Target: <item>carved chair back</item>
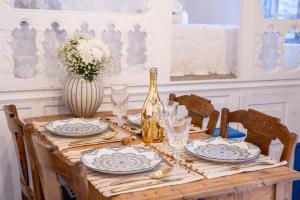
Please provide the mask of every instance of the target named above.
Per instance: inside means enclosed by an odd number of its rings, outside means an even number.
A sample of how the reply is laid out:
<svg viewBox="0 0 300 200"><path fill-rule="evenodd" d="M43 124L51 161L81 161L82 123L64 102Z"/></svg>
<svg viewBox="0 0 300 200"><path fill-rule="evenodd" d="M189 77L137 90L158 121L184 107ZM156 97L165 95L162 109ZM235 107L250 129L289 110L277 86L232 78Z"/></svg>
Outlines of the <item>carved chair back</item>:
<svg viewBox="0 0 300 200"><path fill-rule="evenodd" d="M32 137L33 144L38 165L39 173L45 198L47 200L56 200L62 198L62 194L60 190L58 181L57 180L57 175L61 177L64 181L76 194L76 199L81 200L88 200L88 184L86 176L86 169L83 163L81 162L72 163L65 158L57 149L48 142L44 135L38 134L34 134Z"/></svg>
<svg viewBox="0 0 300 200"><path fill-rule="evenodd" d="M24 124L19 118L16 107L15 105L4 105L3 108L6 117L7 123L13 139L16 152L17 159L19 164L22 199L34 199L38 200L43 199L43 196L41 187L35 161L31 154L32 150L31 146L27 146L27 143L28 139L24 133ZM29 168L27 162L28 160L27 155L29 155L29 160L31 169L31 173L34 191L33 192L31 188L29 182ZM26 155L26 146L29 153Z"/></svg>
<svg viewBox="0 0 300 200"><path fill-rule="evenodd" d="M209 118L208 119L207 129L205 133L212 136L214 133L215 128L218 120L219 115L219 111L215 110L213 105L210 100L204 98L193 94L189 95L178 96L178 97L174 94L170 94L169 96L169 100L178 102L181 105L185 105L188 111L188 115L192 118L192 123L196 125L196 126L203 127L203 122L205 118Z"/></svg>
<svg viewBox="0 0 300 200"><path fill-rule="evenodd" d="M281 161L285 160L290 162L295 146L297 139L297 134L289 132L286 126L281 123L280 119L252 109L246 110L239 110L231 112L228 108L223 108L221 116L221 127L220 133L222 137L227 138L228 132L229 123L234 122L240 123L247 131L247 135L245 141L257 145L261 150L263 155L269 155L269 147L272 141L272 140L279 139L284 146L280 159Z"/></svg>

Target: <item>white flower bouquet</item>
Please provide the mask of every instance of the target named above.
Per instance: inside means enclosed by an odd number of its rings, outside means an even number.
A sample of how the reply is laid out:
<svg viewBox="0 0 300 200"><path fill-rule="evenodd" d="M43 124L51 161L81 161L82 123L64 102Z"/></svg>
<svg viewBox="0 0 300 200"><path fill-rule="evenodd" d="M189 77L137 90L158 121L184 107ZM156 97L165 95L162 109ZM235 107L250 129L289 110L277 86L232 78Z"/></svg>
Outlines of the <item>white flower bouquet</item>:
<svg viewBox="0 0 300 200"><path fill-rule="evenodd" d="M82 34L76 34L59 47L57 51L57 56L61 61L63 66L66 66L70 72L81 75L87 80L91 81L94 80L97 75L105 70L105 67L107 67L111 60L111 53L108 47L100 40L94 38L90 38Z"/></svg>

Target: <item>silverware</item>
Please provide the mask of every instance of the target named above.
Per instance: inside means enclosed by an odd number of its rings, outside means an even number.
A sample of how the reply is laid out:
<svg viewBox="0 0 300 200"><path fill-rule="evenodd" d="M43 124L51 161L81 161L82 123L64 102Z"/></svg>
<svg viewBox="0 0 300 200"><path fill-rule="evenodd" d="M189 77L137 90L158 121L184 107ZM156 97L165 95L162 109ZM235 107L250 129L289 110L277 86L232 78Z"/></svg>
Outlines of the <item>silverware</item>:
<svg viewBox="0 0 300 200"><path fill-rule="evenodd" d="M70 142L69 146L75 145L81 143L88 143L92 141L100 141L98 140L102 141L111 139L117 135L119 133L115 131L109 131L105 133L99 137L83 138L75 140L71 142Z"/></svg>
<svg viewBox="0 0 300 200"><path fill-rule="evenodd" d="M239 170L243 168L251 167L261 165L272 165L276 164L276 161L274 160L267 160L263 161L260 161L248 164L244 164L233 166L230 168L234 170Z"/></svg>
<svg viewBox="0 0 300 200"><path fill-rule="evenodd" d="M164 178L170 175L172 168L165 168L167 169L157 170L153 173L149 175L144 175L135 177L127 178L121 180L115 181L110 184L111 186L118 185L126 183L138 181L142 180L153 179L159 179Z"/></svg>
<svg viewBox="0 0 300 200"><path fill-rule="evenodd" d="M243 164L239 164L234 166L230 165L231 166L216 166L213 168L208 169L200 171L198 172L201 174L216 172L230 171L235 170L233 171L239 170L245 168L261 165L272 165L276 163L276 161L274 160L260 160L262 161L258 161L251 163Z"/></svg>
<svg viewBox="0 0 300 200"><path fill-rule="evenodd" d="M135 189L142 187L144 187L156 185L170 182L173 182L178 181L183 179L181 178L170 178L166 179L156 180L150 182L137 184L135 185L125 187L114 189L111 190L112 193L122 192L123 191Z"/></svg>
<svg viewBox="0 0 300 200"><path fill-rule="evenodd" d="M67 146L72 147L76 147L89 146L93 145L102 144L113 143L122 141L122 139L108 140L104 140L98 139L100 140L95 139L98 141L90 141L78 143L72 144L71 143Z"/></svg>

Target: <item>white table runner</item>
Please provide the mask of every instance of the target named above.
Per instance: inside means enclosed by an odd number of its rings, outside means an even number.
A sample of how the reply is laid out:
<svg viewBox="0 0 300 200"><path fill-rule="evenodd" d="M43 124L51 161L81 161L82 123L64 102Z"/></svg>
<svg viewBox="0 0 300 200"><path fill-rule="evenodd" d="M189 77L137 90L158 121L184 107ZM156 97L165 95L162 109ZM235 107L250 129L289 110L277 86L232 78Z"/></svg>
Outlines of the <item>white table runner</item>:
<svg viewBox="0 0 300 200"><path fill-rule="evenodd" d="M184 167L200 174L204 176L208 179L210 179L229 175L238 174L243 172L247 172L254 171L282 166L287 165L287 162L285 161L280 162L278 161L271 165L264 165L259 162L264 161L274 161L271 157L260 155L258 159L252 162L239 164L229 163L218 163L205 160L192 155L186 150L182 150L180 154L182 158L179 163ZM155 144L151 144L151 147L156 150L171 157L174 150L166 143L157 143ZM240 167L240 170L235 168Z"/></svg>
<svg viewBox="0 0 300 200"><path fill-rule="evenodd" d="M69 148L71 148L70 143L71 143L80 139L82 139L83 138L79 138L71 137L70 138L57 135L51 133L45 130L44 125L47 123L45 122L33 122L35 129L44 134L50 142L60 150L60 151ZM103 139L103 135L102 134L98 134L93 136L87 137L88 138L93 140L89 142L105 143L104 144L108 142L117 142L121 141L124 137L128 137L130 136L126 133L118 130L118 134L114 137L111 139L107 140Z"/></svg>
<svg viewBox="0 0 300 200"><path fill-rule="evenodd" d="M174 166L171 173L167 178L183 178L177 181L160 184L145 187L141 187L137 189L127 190L122 192L114 193L111 192L112 189L121 188L137 184L144 183L148 183L154 180L146 180L127 183L115 186L110 186L110 183L115 181L125 179L123 178L133 177L137 176L137 174L127 175L119 175L105 174L91 170L87 169L87 178L104 196L108 197L120 194L132 192L141 191L149 189L157 188L186 183L200 180L205 178L199 174L186 170L182 167ZM69 151L63 153L70 161L74 162L79 161L82 155L82 150L75 150ZM161 165L153 170L143 173L139 173L138 172L138 176L143 175L150 175L156 170L163 168L170 167L166 163L162 163ZM141 145L134 145L137 146L143 146Z"/></svg>

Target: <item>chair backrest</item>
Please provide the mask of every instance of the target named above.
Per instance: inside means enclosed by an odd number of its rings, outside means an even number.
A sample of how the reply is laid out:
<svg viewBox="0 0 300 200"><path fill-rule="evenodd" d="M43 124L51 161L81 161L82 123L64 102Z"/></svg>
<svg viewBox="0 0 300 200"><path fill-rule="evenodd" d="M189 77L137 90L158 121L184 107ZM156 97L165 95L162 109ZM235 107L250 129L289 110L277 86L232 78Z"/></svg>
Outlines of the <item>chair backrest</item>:
<svg viewBox="0 0 300 200"><path fill-rule="evenodd" d="M64 181L76 194L76 199L81 200L88 200L88 185L86 175L86 169L83 163L81 162L72 163L65 158L59 151L48 142L44 135L40 134L34 134L32 137L33 144L38 165L39 173L43 189L44 195L46 200L52 200L61 199L62 195L60 191L59 186L56 175L60 176Z"/></svg>
<svg viewBox="0 0 300 200"><path fill-rule="evenodd" d="M13 139L16 151L16 155L18 160L20 172L20 178L22 195L29 199L39 200L43 199L43 195L40 183L38 172L36 168L36 163L32 154L32 146L28 145L30 137L27 137L32 133L33 129L27 131L27 135L25 134L24 129L25 128L24 124L19 118L16 107L15 105L4 105L3 108L6 117L7 123ZM33 192L29 184L29 176L28 171L29 173L28 161L30 162L31 174L33 186ZM28 154L25 153L27 148ZM29 155L29 158L26 156Z"/></svg>
<svg viewBox="0 0 300 200"><path fill-rule="evenodd" d="M281 161L285 160L290 162L295 146L297 139L297 134L289 132L286 126L281 123L280 119L252 109L246 110L239 110L231 112L228 108L223 108L221 118L221 136L226 138L228 135L228 131L229 123L236 122L242 124L247 131L247 135L245 141L255 144L259 147L264 155L269 155L269 147L272 141L272 140L279 139L284 146L280 159Z"/></svg>
<svg viewBox="0 0 300 200"><path fill-rule="evenodd" d="M219 111L215 110L213 105L210 100L204 98L196 95L190 94L192 95L185 95L176 97L176 95L174 94L170 94L169 96L169 100L178 102L181 105L185 105L188 111L188 115L192 118L192 123L196 125L196 126L203 127L203 122L205 118L208 118L208 121L206 134L213 135L218 119L219 115Z"/></svg>
<svg viewBox="0 0 300 200"><path fill-rule="evenodd" d="M15 105L4 105L3 108L6 118L8 127L12 135L15 147L17 159L19 164L20 176L22 194L26 196L29 196L33 194L26 194L30 191L27 190L30 190L29 183L28 167L27 162L25 146L24 139L23 129L24 125L23 122L19 119L17 111Z"/></svg>

